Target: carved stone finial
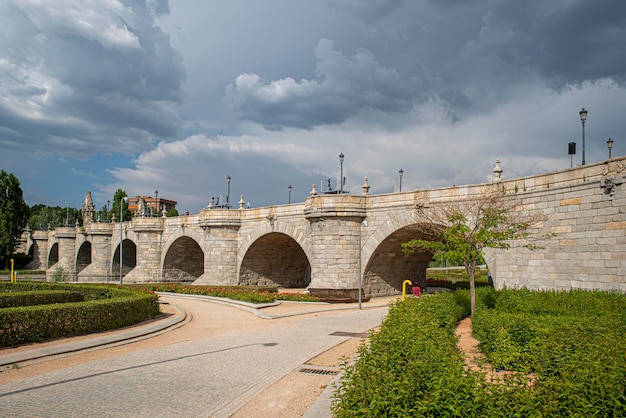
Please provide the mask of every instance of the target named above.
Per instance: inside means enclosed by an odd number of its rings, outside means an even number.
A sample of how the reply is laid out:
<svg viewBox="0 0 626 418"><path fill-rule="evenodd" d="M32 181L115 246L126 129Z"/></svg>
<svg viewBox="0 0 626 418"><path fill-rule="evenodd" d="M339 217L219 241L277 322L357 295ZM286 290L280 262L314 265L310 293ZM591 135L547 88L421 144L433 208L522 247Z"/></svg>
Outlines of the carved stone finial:
<svg viewBox="0 0 626 418"><path fill-rule="evenodd" d="M245 203L244 197L242 193L240 196L239 205L239 209L242 210L244 209Z"/></svg>
<svg viewBox="0 0 626 418"><path fill-rule="evenodd" d="M368 195L369 193L370 187L369 185L367 176L364 177L364 182L362 186L363 193L364 195Z"/></svg>
<svg viewBox="0 0 626 418"><path fill-rule="evenodd" d="M83 223L85 226L93 222L96 211L95 205L93 203L91 193L90 191L87 191L85 196L84 203L81 209L81 212Z"/></svg>
<svg viewBox="0 0 626 418"><path fill-rule="evenodd" d="M318 193L317 192L315 183L312 184L312 189L310 193L311 196L316 196Z"/></svg>
<svg viewBox="0 0 626 418"><path fill-rule="evenodd" d="M500 165L500 159L498 158L497 157L494 169L492 170L494 176L492 182L497 183L497 182L501 182L501 176L503 171Z"/></svg>

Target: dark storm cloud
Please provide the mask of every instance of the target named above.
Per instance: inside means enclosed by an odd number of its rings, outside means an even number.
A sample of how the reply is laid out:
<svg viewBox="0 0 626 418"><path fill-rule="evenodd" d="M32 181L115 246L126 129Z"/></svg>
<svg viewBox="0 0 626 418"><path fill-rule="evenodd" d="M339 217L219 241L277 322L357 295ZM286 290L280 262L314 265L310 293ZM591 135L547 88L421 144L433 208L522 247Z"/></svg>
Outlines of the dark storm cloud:
<svg viewBox="0 0 626 418"><path fill-rule="evenodd" d="M50 3L27 0L13 0L0 6L0 61L0 138L1 142L13 148L25 147L64 155L83 156L97 152L133 152L149 148L155 139L167 139L179 133L180 123L174 107L182 102L182 82L185 77L182 59L170 45L169 38L155 23L155 17L169 12L168 2L160 0L109 2L59 0Z"/></svg>
<svg viewBox="0 0 626 418"><path fill-rule="evenodd" d="M286 126L308 129L318 125L339 124L363 110L375 110L387 113L406 112L417 102L426 100L427 96L420 94L422 84L415 78L401 78L395 70L381 66L370 52L361 48L351 57L347 57L335 49L334 42L323 38L318 44L315 53L317 60L314 79L297 81L291 78L285 78L277 81L265 82L257 74L243 74L237 77L233 85L228 86L226 98L237 110L242 118L257 122L269 129L279 129Z"/></svg>
<svg viewBox="0 0 626 418"><path fill-rule="evenodd" d="M295 127L307 129L326 124L340 124L363 112L378 111L382 116L406 112L429 99L435 99L448 111L451 120L494 107L516 95L526 85L543 84L555 90L610 78L622 86L626 77L626 34L626 3L612 0L598 2L574 1L547 2L539 1L477 1L469 5L464 2L400 1L331 1L331 7L352 18L345 23L353 29L358 26L363 36L320 41L315 51L317 62L313 78L299 79L288 77L268 81L255 73L240 74L227 89L226 97L241 119L256 122L269 129Z"/></svg>

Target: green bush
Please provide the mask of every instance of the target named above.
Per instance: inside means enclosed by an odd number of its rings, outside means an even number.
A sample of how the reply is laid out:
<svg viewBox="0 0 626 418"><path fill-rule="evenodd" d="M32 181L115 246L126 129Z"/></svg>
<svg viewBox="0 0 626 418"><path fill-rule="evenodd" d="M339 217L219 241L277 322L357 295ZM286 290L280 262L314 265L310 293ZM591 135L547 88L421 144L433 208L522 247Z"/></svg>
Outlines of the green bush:
<svg viewBox="0 0 626 418"><path fill-rule="evenodd" d="M336 390L333 411L337 417L420 416L494 417L527 416L626 416L626 297L620 293L575 291L569 292L531 292L527 290L499 290L477 288L477 312L473 319L473 331L492 365L522 371L505 377L503 382L489 382L484 374L467 370L457 351L454 329L457 320L468 313L468 292L444 293L424 298L412 298L392 306L378 333L373 335L369 345L360 347L358 360L352 366L344 365L345 373Z"/></svg>
<svg viewBox="0 0 626 418"><path fill-rule="evenodd" d="M40 342L56 338L71 336L119 328L153 318L159 314L158 296L150 292L142 292L101 285L75 285L50 283L21 282L23 283L0 283L0 292L19 292L43 289L73 291L81 294L85 301L69 303L7 308L0 309L0 346L13 346L26 343Z"/></svg>
<svg viewBox="0 0 626 418"><path fill-rule="evenodd" d="M279 300L287 301L310 302L319 302L319 299L308 294L298 293L278 293L276 287L247 288L239 286L222 286L220 287L206 286L182 285L173 283L167 284L148 284L130 285L131 288L143 289L158 292L165 292L220 297L252 303L270 303Z"/></svg>
<svg viewBox="0 0 626 418"><path fill-rule="evenodd" d="M85 300L83 296L80 292L74 292L62 290L41 290L37 291L29 291L0 293L0 308L17 307L22 306L41 305L59 303L77 302Z"/></svg>

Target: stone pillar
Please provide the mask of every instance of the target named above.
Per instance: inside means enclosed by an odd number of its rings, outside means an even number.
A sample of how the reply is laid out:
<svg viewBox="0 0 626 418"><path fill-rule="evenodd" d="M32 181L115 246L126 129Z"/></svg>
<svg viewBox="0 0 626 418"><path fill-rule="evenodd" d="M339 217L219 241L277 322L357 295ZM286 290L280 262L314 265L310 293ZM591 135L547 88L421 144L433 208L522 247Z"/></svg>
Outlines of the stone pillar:
<svg viewBox="0 0 626 418"><path fill-rule="evenodd" d="M139 217L132 218L131 230L135 236L134 242L136 246L137 262L135 266L129 273L124 276L124 282L129 283L152 282L159 282L161 278L162 243L163 227L165 219L161 218Z"/></svg>
<svg viewBox="0 0 626 418"><path fill-rule="evenodd" d="M309 288L310 294L326 301L358 301L359 281L359 264L361 236L361 223L366 216L366 196L344 195L313 195L305 201L305 217L310 223L310 233L313 258L311 262L311 281Z"/></svg>
<svg viewBox="0 0 626 418"><path fill-rule="evenodd" d="M63 280L68 281L76 281L75 268L76 244L77 229L73 227L60 227L55 230L53 235L55 240L58 244L58 254L59 258L57 263L49 269L47 270L46 275L48 281L53 281L54 274L58 268L62 268L66 276Z"/></svg>
<svg viewBox="0 0 626 418"><path fill-rule="evenodd" d="M203 249L205 258L204 265L204 273L192 284L199 285L238 285L237 268L238 233L241 223L241 215L243 211L223 209L202 210L199 215L199 224L205 233L205 237Z"/></svg>
<svg viewBox="0 0 626 418"><path fill-rule="evenodd" d="M36 231L30 231L30 239L32 242L32 252L33 260L24 268L27 270L45 270L47 266L47 259L49 247L48 246L48 231L34 230Z"/></svg>
<svg viewBox="0 0 626 418"><path fill-rule="evenodd" d="M78 273L78 281L83 282L104 282L115 281L111 274L111 264L113 255L111 242L114 224L108 223L92 223L85 227L85 233L86 241L91 242L91 264Z"/></svg>

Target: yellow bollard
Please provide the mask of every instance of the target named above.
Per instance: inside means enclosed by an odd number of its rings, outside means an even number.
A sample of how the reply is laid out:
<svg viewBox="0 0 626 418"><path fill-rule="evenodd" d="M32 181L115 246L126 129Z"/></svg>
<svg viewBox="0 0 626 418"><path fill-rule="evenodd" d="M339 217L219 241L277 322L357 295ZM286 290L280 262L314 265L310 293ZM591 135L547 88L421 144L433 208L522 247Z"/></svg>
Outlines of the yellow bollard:
<svg viewBox="0 0 626 418"><path fill-rule="evenodd" d="M10 271L10 279L11 283L13 283L15 282L14 271L14 259L10 259L11 268Z"/></svg>
<svg viewBox="0 0 626 418"><path fill-rule="evenodd" d="M410 280L406 280L403 282L402 289L402 296L401 301L404 302L406 298L406 285L412 285L412 283Z"/></svg>

